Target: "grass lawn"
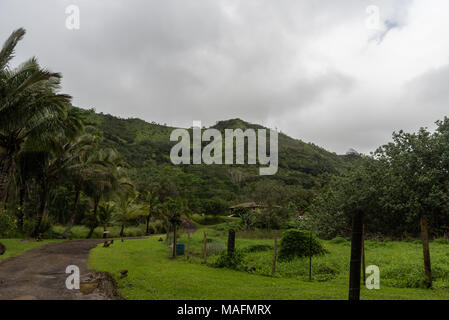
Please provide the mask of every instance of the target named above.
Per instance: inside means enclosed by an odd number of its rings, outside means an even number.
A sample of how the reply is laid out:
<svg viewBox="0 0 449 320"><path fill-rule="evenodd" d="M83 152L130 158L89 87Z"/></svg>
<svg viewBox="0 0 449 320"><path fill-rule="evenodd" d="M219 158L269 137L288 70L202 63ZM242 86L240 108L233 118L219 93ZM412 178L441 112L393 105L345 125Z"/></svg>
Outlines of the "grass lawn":
<svg viewBox="0 0 449 320"><path fill-rule="evenodd" d="M11 257L16 256L25 252L26 251L38 246L39 246L52 242L59 241L57 240L45 240L37 242L38 241L32 240L9 239L0 239L0 242L5 245L6 249L6 252L2 255L0 257L0 262L5 259Z"/></svg>
<svg viewBox="0 0 449 320"><path fill-rule="evenodd" d="M348 287L347 277L341 276L323 282L315 281L309 282L299 278L273 277L225 269L221 269L186 261L185 256L181 256L175 261L168 259L168 250L163 242L158 242L156 237L149 239L118 241L110 248L104 248L100 245L92 250L89 259L89 268L110 273L117 279L120 293L127 299L218 299L252 299L256 300L273 299L347 299ZM397 288L382 284L382 273L381 276L381 290L372 290L362 289L361 299L449 299L449 291L444 289ZM128 270L128 277L119 280L119 272L124 269ZM337 251L334 255L341 255L348 248L343 244L339 244L341 251ZM396 251L398 255L402 253Z"/></svg>

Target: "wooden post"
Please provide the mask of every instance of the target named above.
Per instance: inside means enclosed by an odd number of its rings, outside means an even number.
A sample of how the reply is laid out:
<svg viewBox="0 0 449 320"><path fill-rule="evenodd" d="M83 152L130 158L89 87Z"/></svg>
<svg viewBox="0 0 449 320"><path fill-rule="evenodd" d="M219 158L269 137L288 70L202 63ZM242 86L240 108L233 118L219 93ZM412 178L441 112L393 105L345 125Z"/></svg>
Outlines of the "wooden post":
<svg viewBox="0 0 449 320"><path fill-rule="evenodd" d="M366 272L365 255L365 248L364 244L365 240L365 224L363 224L362 233L362 269L363 279L363 283L366 283Z"/></svg>
<svg viewBox="0 0 449 320"><path fill-rule="evenodd" d="M177 228L175 224L174 226L173 233L173 256L171 257L176 258L177 253L176 250L176 246L177 242L176 235Z"/></svg>
<svg viewBox="0 0 449 320"><path fill-rule="evenodd" d="M423 250L424 266L425 272L428 282L427 284L429 288L432 286L431 262L430 259L430 251L429 247L428 230L427 220L425 217L421 217L421 235Z"/></svg>
<svg viewBox="0 0 449 320"><path fill-rule="evenodd" d="M186 259L188 260L190 257L190 232L188 232L187 247L187 252Z"/></svg>
<svg viewBox="0 0 449 320"><path fill-rule="evenodd" d="M363 221L362 212L357 210L353 215L352 222L351 254L350 260L349 291L349 300L360 300L361 261L362 249L362 235Z"/></svg>
<svg viewBox="0 0 449 320"><path fill-rule="evenodd" d="M309 240L309 281L313 280L312 279L312 231L310 231Z"/></svg>
<svg viewBox="0 0 449 320"><path fill-rule="evenodd" d="M204 265L205 264L207 263L207 239L206 232L204 232L203 250Z"/></svg>
<svg viewBox="0 0 449 320"><path fill-rule="evenodd" d="M234 254L235 248L235 231L232 229L230 229L228 233L227 251L228 256L230 257Z"/></svg>
<svg viewBox="0 0 449 320"><path fill-rule="evenodd" d="M274 241L274 248L273 259L272 272L272 276L274 276L276 268L277 251L277 238L275 238Z"/></svg>

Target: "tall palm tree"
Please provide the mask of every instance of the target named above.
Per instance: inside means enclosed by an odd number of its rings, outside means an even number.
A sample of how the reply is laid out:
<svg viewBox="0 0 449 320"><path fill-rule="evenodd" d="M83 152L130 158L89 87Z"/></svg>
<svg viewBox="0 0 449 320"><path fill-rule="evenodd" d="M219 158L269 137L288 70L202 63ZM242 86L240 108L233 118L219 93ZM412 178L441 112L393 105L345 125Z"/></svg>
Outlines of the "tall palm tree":
<svg viewBox="0 0 449 320"><path fill-rule="evenodd" d="M82 147L76 150L76 156L70 165L67 169L67 174L71 182L73 183L75 195L72 209L66 229L61 236L62 238L66 238L70 232L75 222L75 220L78 204L83 187L91 181L93 177L99 175L103 169L107 168L107 164L98 156L98 143L99 137L97 136L87 134L79 137L79 143L82 143Z"/></svg>
<svg viewBox="0 0 449 320"><path fill-rule="evenodd" d="M41 68L36 59L32 58L15 68L11 67L10 63L14 55L14 51L17 44L23 37L25 33L25 29L18 29L7 39L0 51L0 202L6 202L11 179L16 170L16 161L18 155L26 144L37 149L42 148L56 135L66 133L67 117L67 108L72 98L68 95L57 93L60 88L61 75Z"/></svg>
<svg viewBox="0 0 449 320"><path fill-rule="evenodd" d="M33 152L39 156L35 162L36 178L40 186L41 193L40 196L40 204L37 216L34 234L38 233L42 219L47 215L47 204L50 193L54 186L63 178L73 178L74 172L85 173L85 163L81 161L86 155L91 152L95 145L95 137L88 135L81 135L72 140L65 137L56 137L52 140L51 151L43 152ZM76 211L76 206L79 198L78 187L75 183L76 192L74 208Z"/></svg>
<svg viewBox="0 0 449 320"><path fill-rule="evenodd" d="M103 162L105 166L96 168L83 186L83 192L91 198L93 202L93 220L97 222L98 212L98 207L101 200L109 197L113 194L121 191L123 188L132 186L128 179L123 166L124 165L123 160L115 150L107 148L103 149L96 153L97 161ZM91 237L96 226L95 224L92 224L87 238Z"/></svg>

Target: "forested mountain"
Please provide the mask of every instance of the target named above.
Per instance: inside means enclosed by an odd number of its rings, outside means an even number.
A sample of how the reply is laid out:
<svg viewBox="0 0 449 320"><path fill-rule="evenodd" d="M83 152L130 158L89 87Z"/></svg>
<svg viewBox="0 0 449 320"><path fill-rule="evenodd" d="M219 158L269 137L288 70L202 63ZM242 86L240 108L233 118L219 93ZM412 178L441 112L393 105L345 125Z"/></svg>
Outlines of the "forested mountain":
<svg viewBox="0 0 449 320"><path fill-rule="evenodd" d="M123 156L129 168L129 174L139 190L151 190L153 185L174 189L182 196L188 199L191 206L196 207L195 203L200 203L202 199L219 198L229 202L248 201L254 200L254 189L260 184L270 180L282 185L291 192L291 200L298 206L307 207L313 195L327 183L330 175L338 172L351 159L346 156L341 156L327 151L313 144L294 139L279 132L279 169L277 174L273 176L259 176L258 171L259 165L185 165L175 166L170 161L170 149L176 143L169 140L170 132L175 128L155 123L149 123L137 118L122 119L108 114L97 113L93 110L74 108L73 112L80 116L89 131L98 133L103 137L101 143L103 147L113 147ZM264 127L255 124L251 124L239 119L232 119L217 122L213 127L223 132L225 128L232 129L240 128L244 130L248 128L259 129ZM174 190L167 190L167 194L172 194Z"/></svg>

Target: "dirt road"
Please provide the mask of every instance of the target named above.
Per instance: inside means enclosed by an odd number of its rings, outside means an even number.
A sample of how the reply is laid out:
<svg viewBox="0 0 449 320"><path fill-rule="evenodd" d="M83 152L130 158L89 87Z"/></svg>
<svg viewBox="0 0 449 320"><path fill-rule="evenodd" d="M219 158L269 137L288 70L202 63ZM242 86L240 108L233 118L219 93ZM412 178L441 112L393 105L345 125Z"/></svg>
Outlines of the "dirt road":
<svg viewBox="0 0 449 320"><path fill-rule="evenodd" d="M102 240L79 240L47 244L30 250L19 256L7 259L0 263L0 300L20 299L25 300L33 299L44 300L85 300L118 299L113 289L113 284L106 275L96 273L87 269L87 261L90 249L96 246ZM70 290L66 288L66 280L69 275L65 273L68 265L76 265L80 268L81 290Z"/></svg>

